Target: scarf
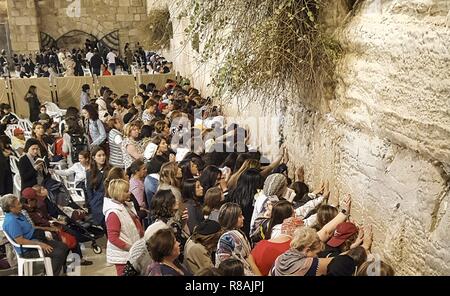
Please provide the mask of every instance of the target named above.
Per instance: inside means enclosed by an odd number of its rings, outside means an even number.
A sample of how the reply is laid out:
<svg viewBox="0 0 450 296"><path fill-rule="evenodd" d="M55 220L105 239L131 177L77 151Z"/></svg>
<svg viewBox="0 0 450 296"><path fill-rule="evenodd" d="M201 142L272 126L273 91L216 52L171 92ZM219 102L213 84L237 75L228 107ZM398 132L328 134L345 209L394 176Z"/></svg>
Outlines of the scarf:
<svg viewBox="0 0 450 296"><path fill-rule="evenodd" d="M313 257L308 257L303 253L295 249L291 248L277 258L272 269L271 268L270 275L273 276L304 276L310 269L313 262Z"/></svg>

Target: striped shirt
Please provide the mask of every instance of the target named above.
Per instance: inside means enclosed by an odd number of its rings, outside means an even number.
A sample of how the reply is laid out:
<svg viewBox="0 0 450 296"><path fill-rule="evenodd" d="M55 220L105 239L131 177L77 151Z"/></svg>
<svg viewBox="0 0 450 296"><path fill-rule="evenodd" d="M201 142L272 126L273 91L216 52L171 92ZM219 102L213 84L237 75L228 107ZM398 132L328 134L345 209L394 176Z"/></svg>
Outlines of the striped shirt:
<svg viewBox="0 0 450 296"><path fill-rule="evenodd" d="M108 137L110 153L109 164L115 167L124 168L124 162L122 154L122 149L121 149L123 138L121 132L116 129L112 129L109 133Z"/></svg>

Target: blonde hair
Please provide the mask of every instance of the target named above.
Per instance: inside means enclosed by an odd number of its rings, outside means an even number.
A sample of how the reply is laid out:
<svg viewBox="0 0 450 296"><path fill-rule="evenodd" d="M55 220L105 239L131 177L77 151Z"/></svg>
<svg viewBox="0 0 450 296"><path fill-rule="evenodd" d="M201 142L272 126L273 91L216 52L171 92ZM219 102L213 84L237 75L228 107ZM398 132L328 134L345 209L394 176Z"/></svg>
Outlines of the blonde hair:
<svg viewBox="0 0 450 296"><path fill-rule="evenodd" d="M130 137L131 131L134 127L136 127L140 129L141 127L140 123L138 122L132 122L128 124L124 127L124 133L126 137Z"/></svg>
<svg viewBox="0 0 450 296"><path fill-rule="evenodd" d="M139 95L135 95L133 98L133 104L135 107L140 106L143 104L143 98Z"/></svg>
<svg viewBox="0 0 450 296"><path fill-rule="evenodd" d="M178 170L178 166L176 162L167 162L162 165L160 171L160 183L162 184L166 184L171 185L177 188L181 187L180 186L178 179L176 177Z"/></svg>
<svg viewBox="0 0 450 296"><path fill-rule="evenodd" d="M290 247L299 251L303 251L306 248L317 249L320 245L320 240L315 229L307 227L301 227L296 230L295 231L292 240L290 244Z"/></svg>
<svg viewBox="0 0 450 296"><path fill-rule="evenodd" d="M110 198L120 202L124 202L125 201L123 198L125 192L126 194L129 190L129 182L122 179L115 179L110 181L108 188L108 193Z"/></svg>
<svg viewBox="0 0 450 296"><path fill-rule="evenodd" d="M160 133L162 133L166 125L169 125L163 120L159 120L161 121L158 121L154 124L155 132Z"/></svg>

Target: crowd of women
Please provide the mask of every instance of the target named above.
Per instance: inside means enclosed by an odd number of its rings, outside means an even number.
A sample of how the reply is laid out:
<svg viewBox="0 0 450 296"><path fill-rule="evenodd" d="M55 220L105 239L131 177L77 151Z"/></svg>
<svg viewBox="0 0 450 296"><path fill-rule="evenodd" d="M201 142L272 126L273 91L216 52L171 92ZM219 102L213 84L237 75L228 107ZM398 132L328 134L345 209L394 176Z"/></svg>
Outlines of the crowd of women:
<svg viewBox="0 0 450 296"><path fill-rule="evenodd" d="M289 151L281 145L279 155L271 162L262 162L263 157L259 151L248 146L248 131L235 123L224 124L217 108L210 106L197 89L169 80L163 89L157 89L154 84L141 85L139 94L133 97L125 95L118 97L109 88L102 88L99 98L81 108L69 107L63 122L56 126L41 113L33 115L32 137L24 142L21 150L4 142L2 146L4 155L17 154L20 158L19 162L22 196L5 195L1 203L6 216L4 228L15 239L30 244L38 239L36 226L27 224L25 233L20 232L15 225L19 223L26 224L21 216L21 202L29 203L29 188L33 188L40 196L45 194L39 186L45 184L45 180L55 175L72 176L77 186L86 193L85 206L77 211L79 215L88 217L105 231L107 236L106 261L115 265L118 275L184 276L195 275L217 275L240 276L248 275L279 276L286 275L309 276L393 275L394 271L386 262L371 254L372 236L371 225L359 225L351 219L351 196L330 198L329 182L325 180L315 191L305 182L303 168L289 171ZM46 241L38 241L46 250L66 254L69 249L50 244ZM50 161L62 160L67 162L68 168L60 170L50 169ZM34 89L26 100L39 100ZM202 118L195 121L194 110L201 110ZM55 134L62 138L62 148L58 151L56 143L60 143L61 139L55 139ZM2 111L4 117L11 113L6 106ZM55 262L55 267L59 271L64 262ZM20 131L14 131L13 138L20 135ZM331 204L329 200L339 200L338 204ZM9 162L2 162L3 168L7 168ZM0 194L11 193L7 189Z"/></svg>

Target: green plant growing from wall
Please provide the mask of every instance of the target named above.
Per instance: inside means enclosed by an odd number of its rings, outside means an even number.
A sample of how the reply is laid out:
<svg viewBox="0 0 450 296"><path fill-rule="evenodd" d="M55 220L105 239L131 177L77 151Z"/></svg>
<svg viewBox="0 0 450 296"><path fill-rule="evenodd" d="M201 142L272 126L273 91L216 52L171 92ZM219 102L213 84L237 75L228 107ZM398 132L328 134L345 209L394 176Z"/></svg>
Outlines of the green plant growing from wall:
<svg viewBox="0 0 450 296"><path fill-rule="evenodd" d="M290 90L295 93L303 88L317 88L332 81L336 61L340 57L341 47L331 36L326 35L320 20L321 12L326 5L326 0L189 0L186 6L188 11L185 15L189 15L190 24L186 31L200 49L200 62L213 62L217 64L212 80L217 95L221 97L224 93L237 94L249 88L257 89L260 95L275 96L282 90ZM255 99L268 99L259 97Z"/></svg>

